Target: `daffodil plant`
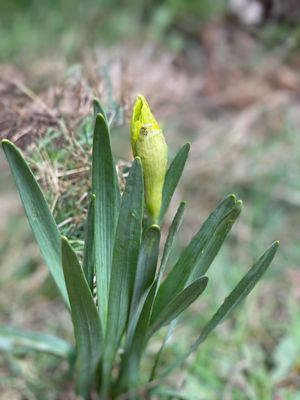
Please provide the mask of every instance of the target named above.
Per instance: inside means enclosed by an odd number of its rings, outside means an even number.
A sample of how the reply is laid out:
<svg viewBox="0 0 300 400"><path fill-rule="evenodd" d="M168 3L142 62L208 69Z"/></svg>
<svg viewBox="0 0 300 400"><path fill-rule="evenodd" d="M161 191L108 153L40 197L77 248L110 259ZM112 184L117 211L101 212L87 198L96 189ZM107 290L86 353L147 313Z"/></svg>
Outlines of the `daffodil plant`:
<svg viewBox="0 0 300 400"><path fill-rule="evenodd" d="M62 237L46 202L41 189L18 148L7 140L3 140L2 145L16 183L29 222L43 257L67 307L70 311L74 328L75 348L58 337L0 327L0 335L5 336L14 344L55 354L72 360L76 355L76 374L77 394L87 400L93 392L102 400L122 398L135 399L142 398L141 391L148 396L157 391L167 375L184 363L191 353L197 351L207 337L234 309L251 291L271 263L279 244L275 241L245 275L216 311L201 328L197 339L176 361L163 371L159 365L160 350L155 360L148 382L140 373L140 365L149 342L159 329L167 325L172 326L178 318L203 292L208 284L207 271L240 213L242 204L234 195L229 195L213 210L174 264L170 266L169 259L176 235L183 219L185 203L180 204L171 224L165 242L161 243L160 228L187 159L190 145L185 143L167 168L167 147L162 130L154 117L144 96L138 96L134 108L131 125L131 141L134 158L126 182L124 193L120 191L110 144L110 133L106 115L98 101L94 100L95 122L92 155L92 190L87 218L83 261L79 259L66 237Z"/></svg>

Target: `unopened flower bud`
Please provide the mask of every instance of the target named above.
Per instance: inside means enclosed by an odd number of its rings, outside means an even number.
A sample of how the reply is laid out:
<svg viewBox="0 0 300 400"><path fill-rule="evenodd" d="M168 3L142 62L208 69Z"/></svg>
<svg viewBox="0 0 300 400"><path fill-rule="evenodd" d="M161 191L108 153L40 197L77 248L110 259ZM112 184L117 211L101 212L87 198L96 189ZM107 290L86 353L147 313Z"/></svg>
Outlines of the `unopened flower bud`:
<svg viewBox="0 0 300 400"><path fill-rule="evenodd" d="M139 95L135 104L131 124L131 143L134 156L140 157L142 162L144 178L145 196L145 201L148 212L154 223L156 223L159 217L161 206L163 186L167 167L167 147L162 130L154 117L146 100L143 96Z"/></svg>

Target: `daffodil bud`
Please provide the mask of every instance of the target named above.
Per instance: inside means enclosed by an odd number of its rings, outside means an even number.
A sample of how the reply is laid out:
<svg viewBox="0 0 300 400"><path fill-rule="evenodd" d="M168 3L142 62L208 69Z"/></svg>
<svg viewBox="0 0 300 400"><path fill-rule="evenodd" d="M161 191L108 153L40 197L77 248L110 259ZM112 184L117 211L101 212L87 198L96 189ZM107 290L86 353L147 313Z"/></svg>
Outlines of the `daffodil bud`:
<svg viewBox="0 0 300 400"><path fill-rule="evenodd" d="M161 206L163 186L167 167L167 147L162 130L154 117L146 100L143 96L139 95L135 104L131 124L131 140L133 155L141 158L143 169L145 193L145 201L148 212L154 223L157 222L159 217Z"/></svg>

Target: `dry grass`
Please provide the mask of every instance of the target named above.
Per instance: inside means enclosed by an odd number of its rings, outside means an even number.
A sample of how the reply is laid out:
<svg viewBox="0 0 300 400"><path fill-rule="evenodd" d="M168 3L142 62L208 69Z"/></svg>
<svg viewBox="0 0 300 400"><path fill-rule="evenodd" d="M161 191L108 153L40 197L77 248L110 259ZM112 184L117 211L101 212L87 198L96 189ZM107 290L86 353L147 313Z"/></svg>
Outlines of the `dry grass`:
<svg viewBox="0 0 300 400"><path fill-rule="evenodd" d="M291 309L291 303L299 304L299 277L293 267L298 267L299 253L294 239L298 236L300 196L298 177L300 156L297 129L299 125L300 105L299 99L300 87L296 54L291 65L285 62L287 53L284 48L269 54L247 33L216 23L207 27L194 50L177 55L148 44L139 50L127 48L110 50L100 49L98 53L87 57L83 64L67 69L62 63L44 71L38 63L25 73L6 66L0 80L0 131L2 137L8 137L22 147L48 196L48 200L62 230L73 238L73 243L80 250L89 186L91 132L91 99L98 95L114 120L112 138L118 158L125 160L120 163L121 178L131 158L127 127L134 96L139 92L148 97L154 111L160 121L164 121L166 135L172 157L177 148L188 140L192 142L192 149L186 171L167 217L168 223L180 198L188 199L188 210L180 239L185 243L216 203L230 191L236 191L245 201L245 212L231 235L230 244L214 266L217 277L212 279L213 300L208 300L208 308L218 301L218 297L226 294L229 284L239 276L243 264L248 265L272 239L281 239L283 249L275 267L274 278L262 284L264 288L245 308L247 330L242 316L236 317L242 327L234 334L234 319L221 332L220 337L230 348L233 355L221 354L231 367L219 374L214 383L224 382L223 399L240 399L235 393L241 387L248 389L253 363L259 362L257 369L270 372L273 367L266 366L283 337L289 337L288 325L294 326L296 318ZM47 328L66 337L70 336L68 318L46 277L46 273L23 218L20 204L11 203L14 216L0 226L0 237L5 241L1 253L1 322L43 330ZM14 382L17 388L6 386L5 398L19 399L22 392L29 399L38 399L35 394L27 394L28 387L23 378ZM263 359L249 359L238 351L240 342L244 340L247 349L253 349L253 335L257 337L256 350ZM37 266L25 278L16 279L14 273L26 270L25 258ZM16 194L2 195L0 214L10 212L7 205ZM293 376L298 364L294 364L278 385ZM204 374L195 360L192 377ZM12 238L15 221L20 221L19 236ZM2 363L0 373L7 379L7 370ZM299 384L293 380L285 387L298 388ZM218 358L213 341L208 349ZM49 388L44 388L48 400L52 399ZM199 327L201 316L197 326L190 328L193 335ZM35 361L29 357L29 370ZM211 361L210 368L221 368ZM243 357L233 369L238 356ZM282 273L285 268L291 272Z"/></svg>

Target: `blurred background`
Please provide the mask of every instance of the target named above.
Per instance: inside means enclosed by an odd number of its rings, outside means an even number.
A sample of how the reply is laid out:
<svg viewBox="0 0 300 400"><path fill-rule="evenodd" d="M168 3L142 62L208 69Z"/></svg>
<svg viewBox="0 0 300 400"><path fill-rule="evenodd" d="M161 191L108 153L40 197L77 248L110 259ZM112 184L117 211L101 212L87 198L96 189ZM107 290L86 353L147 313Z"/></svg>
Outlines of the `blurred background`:
<svg viewBox="0 0 300 400"><path fill-rule="evenodd" d="M113 149L121 169L131 161L128 125L135 96L140 92L147 97L156 116L164 128L171 158L187 140L192 144L189 160L167 217L163 233L170 222L181 198L188 202L186 217L180 232L174 259L212 209L228 194L233 192L244 201L243 212L209 272L210 284L206 292L181 321L163 356L163 366L168 364L187 347L235 284L271 242L279 238L281 247L270 270L247 300L207 341L184 369L170 376L169 384L188 399L229 400L300 400L300 248L300 182L299 177L300 155L300 5L298 0L144 0L84 0L0 0L0 138L8 137L22 148L41 184L62 232L72 239L72 243L80 255L82 251L83 226L89 189L90 150L92 135L91 101L95 95L99 97L111 120ZM0 323L54 334L72 340L70 320L47 272L32 236L2 151L0 161ZM65 364L54 357L37 354L7 352L7 343L0 342L0 399L56 400L75 399ZM153 340L144 370L161 343L163 332Z"/></svg>

